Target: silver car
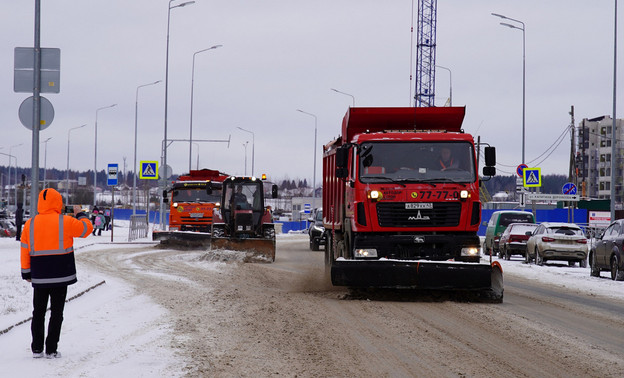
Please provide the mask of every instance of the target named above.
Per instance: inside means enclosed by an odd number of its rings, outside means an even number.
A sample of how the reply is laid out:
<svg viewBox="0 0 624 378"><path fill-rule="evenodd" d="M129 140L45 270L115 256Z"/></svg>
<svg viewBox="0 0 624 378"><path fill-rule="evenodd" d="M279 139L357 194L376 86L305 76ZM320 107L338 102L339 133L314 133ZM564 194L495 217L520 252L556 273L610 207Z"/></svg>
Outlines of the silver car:
<svg viewBox="0 0 624 378"><path fill-rule="evenodd" d="M535 259L536 264L541 265L545 262L551 260L560 260L567 261L570 266L574 266L577 261L582 268L587 266L588 242L583 231L578 225L572 223L544 222L537 227L530 236L527 242L527 261L529 262Z"/></svg>

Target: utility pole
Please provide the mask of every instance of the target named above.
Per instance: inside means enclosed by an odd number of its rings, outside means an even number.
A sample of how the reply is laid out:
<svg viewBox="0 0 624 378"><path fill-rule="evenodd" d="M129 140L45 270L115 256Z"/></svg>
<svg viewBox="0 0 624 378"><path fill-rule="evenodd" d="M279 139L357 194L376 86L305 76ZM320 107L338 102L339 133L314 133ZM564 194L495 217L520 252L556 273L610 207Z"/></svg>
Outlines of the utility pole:
<svg viewBox="0 0 624 378"><path fill-rule="evenodd" d="M576 179L577 179L575 163L576 163L576 156L575 133L575 124L574 111L574 107L572 104L569 114L571 117L570 132L571 130L571 146L570 153L569 172L568 181L574 183L575 185L577 184Z"/></svg>

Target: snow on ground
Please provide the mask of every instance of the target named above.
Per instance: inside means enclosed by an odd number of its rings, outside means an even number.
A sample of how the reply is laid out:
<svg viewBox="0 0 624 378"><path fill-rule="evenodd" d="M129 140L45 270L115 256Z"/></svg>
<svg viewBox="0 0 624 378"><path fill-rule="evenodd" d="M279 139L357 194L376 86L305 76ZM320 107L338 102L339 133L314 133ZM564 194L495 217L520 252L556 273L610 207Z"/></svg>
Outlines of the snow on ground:
<svg viewBox="0 0 624 378"><path fill-rule="evenodd" d="M107 250L127 247L128 222L117 221L114 233L114 244L110 240L110 232L103 232L102 236L90 236L86 239L75 239L79 283L68 287L68 298L85 293L66 304L65 315L59 348L63 358L54 360L33 359L30 350L30 318L32 310L32 287L20 278L19 242L10 238L0 238L0 365L3 371L24 377L59 376L84 376L88 377L113 376L138 376L145 377L180 376L184 362L170 347L171 330L167 318L167 312L147 297L139 294L124 282L89 269L80 263L80 251ZM511 261L493 258L500 262L506 275L516 275L576 290L620 299L624 298L624 283L611 281L607 272L602 272L602 278L589 277L589 268L569 267L565 264L550 263L546 266L526 265L515 255ZM152 239L149 234L147 239L140 239L135 243L143 243ZM289 235L277 235L282 239Z"/></svg>
<svg viewBox="0 0 624 378"><path fill-rule="evenodd" d="M181 376L183 363L170 348L170 331L166 310L156 304L147 296L139 295L124 282L88 269L80 263L80 252L115 248L128 247L127 244L111 244L110 232L103 232L101 236L90 236L85 239L75 239L75 245L78 275L78 283L68 287L68 299L84 293L66 304L59 348L62 355L60 359L33 359L30 349L30 317L32 313L32 289L29 283L21 279L19 255L19 242L12 238L0 238L0 365L3 371L17 376L32 377L49 376L53 377L84 376L88 377L117 376L157 377L164 376ZM114 233L114 243L126 242L128 235L128 222L116 222ZM136 242L144 242L150 239L143 239ZM49 312L46 318L46 327L49 317Z"/></svg>

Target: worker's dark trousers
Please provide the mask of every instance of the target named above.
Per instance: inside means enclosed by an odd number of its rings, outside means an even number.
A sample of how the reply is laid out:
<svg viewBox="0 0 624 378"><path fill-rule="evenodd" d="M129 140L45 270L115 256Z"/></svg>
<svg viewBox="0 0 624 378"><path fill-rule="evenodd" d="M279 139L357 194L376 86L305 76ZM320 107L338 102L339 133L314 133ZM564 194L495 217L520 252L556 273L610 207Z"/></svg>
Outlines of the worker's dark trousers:
<svg viewBox="0 0 624 378"><path fill-rule="evenodd" d="M45 353L56 353L63 319L64 306L67 293L67 286L61 287L47 288L34 288L33 301L33 316L31 326L32 339L31 348L32 352L42 352L44 345L44 337L45 339ZM48 298L50 299L51 314L48 329L47 338L45 338L45 315L47 310Z"/></svg>

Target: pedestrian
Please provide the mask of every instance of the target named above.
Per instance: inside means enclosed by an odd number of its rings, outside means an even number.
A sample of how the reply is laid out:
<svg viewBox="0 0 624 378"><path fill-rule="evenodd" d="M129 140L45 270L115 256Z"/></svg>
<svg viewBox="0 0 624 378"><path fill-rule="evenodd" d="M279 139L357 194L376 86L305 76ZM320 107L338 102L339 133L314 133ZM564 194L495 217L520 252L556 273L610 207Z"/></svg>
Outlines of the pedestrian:
<svg viewBox="0 0 624 378"><path fill-rule="evenodd" d="M21 238L21 270L22 278L31 283L34 290L33 295L33 315L31 325L32 340L31 347L34 359L44 357L44 346L46 358L59 358L60 354L57 349L60 336L65 301L67 293L67 286L77 282L75 260L73 246L73 238L78 237L86 238L91 232L93 227L86 214L80 212L73 217L68 215L62 215L62 197L58 191L50 188L41 191L38 198L38 214L26 221ZM51 313L48 326L47 337L45 337L45 316L49 300Z"/></svg>
<svg viewBox="0 0 624 378"><path fill-rule="evenodd" d="M23 221L23 216L24 212L23 209L23 205L21 202L17 204L17 209L15 214L16 234L16 240L21 240L21 233Z"/></svg>
<svg viewBox="0 0 624 378"><path fill-rule="evenodd" d="M107 207L104 211L105 221L105 226L104 230L107 231L109 231L111 227L110 223L111 217L111 210L108 208Z"/></svg>
<svg viewBox="0 0 624 378"><path fill-rule="evenodd" d="M98 232L98 236L101 236L101 232L105 227L106 219L102 212L94 211L95 215L94 221L93 222L94 226L93 231L93 235L95 235L96 231Z"/></svg>

